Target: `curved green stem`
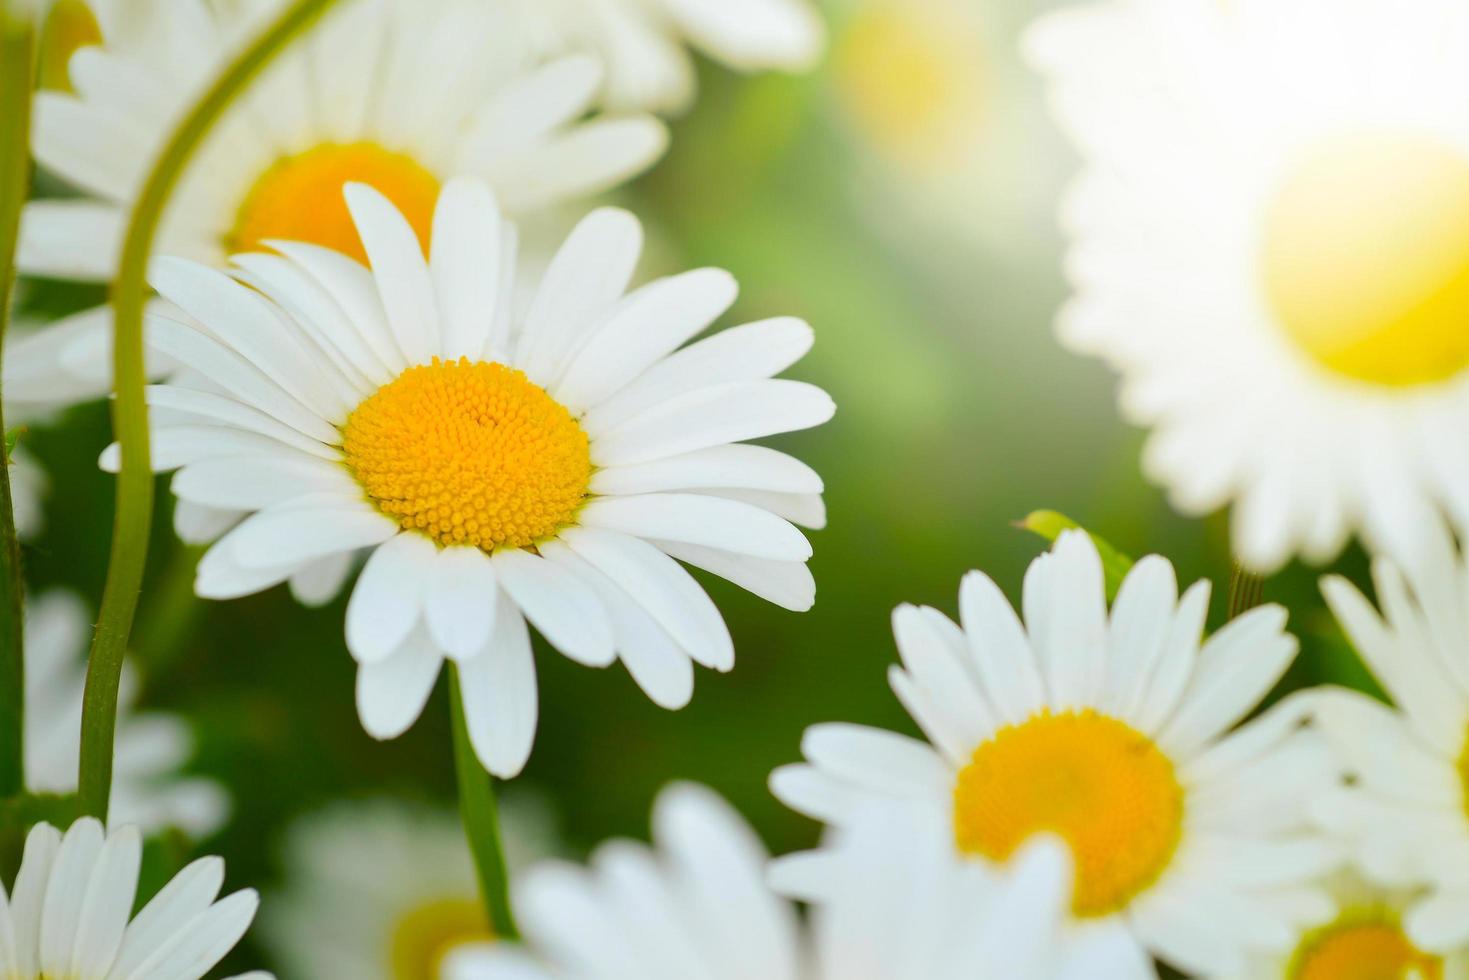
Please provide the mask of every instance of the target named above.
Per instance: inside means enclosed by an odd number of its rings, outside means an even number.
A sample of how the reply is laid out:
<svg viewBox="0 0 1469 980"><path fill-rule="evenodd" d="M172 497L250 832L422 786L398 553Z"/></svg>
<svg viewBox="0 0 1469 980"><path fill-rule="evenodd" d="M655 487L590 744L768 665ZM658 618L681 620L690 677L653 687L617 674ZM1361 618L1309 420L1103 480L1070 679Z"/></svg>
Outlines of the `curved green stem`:
<svg viewBox="0 0 1469 980"><path fill-rule="evenodd" d="M187 164L227 107L288 43L322 14L335 0L296 0L256 39L226 67L174 131L148 177L134 207L124 241L112 299L114 315L114 430L121 447L121 468L118 476L116 512L108 575L89 661L82 722L79 791L83 812L105 820L110 795L117 700L121 669L145 569L153 501L153 480L150 461L142 330L147 265L164 209Z"/></svg>
<svg viewBox="0 0 1469 980"><path fill-rule="evenodd" d="M482 896L495 937L502 939L516 939L519 935L509 898L508 872L504 856L492 778L482 767L469 739L457 668L450 663L449 677L454 753L461 818L476 865Z"/></svg>
<svg viewBox="0 0 1469 980"><path fill-rule="evenodd" d="M15 255L21 209L30 187L29 122L36 53L35 24L30 16L10 12L10 5L0 0L0 121L0 234L0 363L10 316L15 270ZM24 684L23 617L24 593L20 549L14 521L7 449L0 448L0 798L14 796L24 790ZM3 411L0 407L0 438L6 434Z"/></svg>

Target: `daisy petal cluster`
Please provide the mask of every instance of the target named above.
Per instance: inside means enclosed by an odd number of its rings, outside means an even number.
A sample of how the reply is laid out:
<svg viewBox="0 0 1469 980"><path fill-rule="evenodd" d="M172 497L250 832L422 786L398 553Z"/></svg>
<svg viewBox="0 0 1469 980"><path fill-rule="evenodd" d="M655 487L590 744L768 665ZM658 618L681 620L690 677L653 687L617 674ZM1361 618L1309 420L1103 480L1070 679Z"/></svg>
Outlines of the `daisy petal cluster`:
<svg viewBox="0 0 1469 980"><path fill-rule="evenodd" d="M557 253L522 317L513 314L514 236L485 184L451 181L436 202L428 260L407 217L368 185L347 185L346 199L372 268L310 243L271 241L278 253L238 255L236 278L181 259L158 260L151 284L181 312L150 317L150 343L201 380L153 387L155 465L176 472L172 486L179 499L242 518L198 565L197 592L213 599L247 595L288 580L302 599L322 602L341 590L359 554L368 556L346 612L346 644L359 664L357 695L363 726L379 739L398 736L418 717L446 658L457 663L471 740L487 769L508 777L524 766L537 726L536 678L527 622L564 655L592 667L621 660L654 702L674 709L690 700L694 663L728 671L735 653L720 611L680 562L714 573L788 609L805 610L815 601L808 542L795 525L823 526L822 481L809 467L781 451L744 442L822 424L835 410L826 392L806 383L772 378L806 353L813 335L803 322L784 317L736 327L684 346L728 310L738 289L728 272L703 268L627 290L641 246L640 225L626 212L604 209L587 216Z"/></svg>
<svg viewBox="0 0 1469 980"><path fill-rule="evenodd" d="M1336 866L1337 852L1310 829L1306 802L1335 785L1338 771L1319 740L1300 732L1306 704L1295 698L1240 726L1288 667L1297 651L1280 607L1261 607L1203 638L1210 586L1201 581L1179 596L1173 567L1156 555L1137 562L1108 610L1099 553L1085 532L1070 531L1031 565L1025 579L1022 622L993 581L978 571L966 576L960 593L961 627L933 608L899 607L893 618L902 663L889 676L895 692L928 741L855 725L821 725L808 730L802 747L808 762L775 771L771 788L787 805L838 828L847 826L870 800L903 804L917 832L945 835L956 858L984 864L1002 863L1036 834L1056 834L1074 854L1076 880L1068 921L1079 942L1104 942L1114 956L1103 976L1152 977L1151 954L1185 970L1234 975L1250 956L1285 942L1284 927L1316 925L1330 917L1331 904L1314 879ZM781 860L780 886L804 897L838 893L843 873L839 854L826 849Z"/></svg>

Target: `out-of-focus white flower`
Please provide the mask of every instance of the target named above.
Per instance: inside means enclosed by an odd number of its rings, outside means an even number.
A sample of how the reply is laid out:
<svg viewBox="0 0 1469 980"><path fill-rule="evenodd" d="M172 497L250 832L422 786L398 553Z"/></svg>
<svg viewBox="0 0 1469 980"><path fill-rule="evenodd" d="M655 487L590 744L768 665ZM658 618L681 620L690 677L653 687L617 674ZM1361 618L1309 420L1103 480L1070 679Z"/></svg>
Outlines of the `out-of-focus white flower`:
<svg viewBox="0 0 1469 980"><path fill-rule="evenodd" d="M62 794L76 792L86 652L91 620L81 600L67 592L51 591L28 603L26 626L26 769L28 788L35 792ZM115 745L113 787L109 817L113 826L137 825L148 831L174 826L198 837L207 836L222 825L230 809L227 795L213 780L179 777L176 770L188 760L193 748L193 737L182 719L158 712L135 713L136 683L130 670L124 672Z"/></svg>
<svg viewBox="0 0 1469 980"><path fill-rule="evenodd" d="M134 918L133 911L141 860L141 838L136 828L126 827L105 833L100 823L88 817L74 823L64 836L48 824L37 825L28 835L21 867L10 895L0 886L0 974L10 980L117 980L146 977L152 980L199 980L231 950L247 930L259 904L257 894L247 889L216 901L224 879L224 862L215 856L197 860L179 873ZM234 980L270 980L268 973L254 972Z"/></svg>
<svg viewBox="0 0 1469 980"><path fill-rule="evenodd" d="M283 891L267 901L260 928L264 940L293 977L349 977L353 980L439 980L441 962L457 947L491 939L472 858L458 816L452 812L384 799L340 804L300 820L289 832L283 863L287 877ZM557 846L553 821L536 799L511 794L501 804L502 837L511 874L531 861L549 855Z"/></svg>
<svg viewBox="0 0 1469 980"><path fill-rule="evenodd" d="M695 67L685 46L690 46L728 66L746 72L773 70L798 71L812 67L823 51L825 33L821 18L808 0L513 0L509 0L521 16L536 48L550 53L583 52L595 55L607 68L602 100L610 109L673 112L688 108L695 95Z"/></svg>
<svg viewBox="0 0 1469 980"><path fill-rule="evenodd" d="M1157 555L1137 562L1108 611L1098 550L1084 532L1071 531L1029 566L1023 591L1024 626L996 584L978 571L965 577L959 598L963 629L934 608L899 607L893 622L903 666L890 669L894 690L929 742L862 726L837 724L812 727L802 743L807 763L776 770L771 787L789 806L837 827L849 825L867 800L897 801L910 813L915 830L948 836L952 861L985 863L1003 860L1036 834L1054 834L1070 845L1077 869L1067 940L1104 943L1112 958L1096 976L1152 977L1151 953L1190 973L1236 977L1251 954L1276 952L1289 930L1317 925L1332 911L1316 880L1336 859L1307 821L1306 802L1335 783L1338 772L1323 744L1298 732L1307 705L1294 698L1236 729L1292 662L1298 644L1284 629L1286 611L1274 605L1251 610L1204 641L1209 585L1201 581L1179 598L1173 567ZM778 881L795 895L834 895L842 885L840 860L827 850L781 859Z"/></svg>
<svg viewBox="0 0 1469 980"><path fill-rule="evenodd" d="M531 870L516 894L517 911L531 948L493 946L459 951L448 959L445 980L611 980L633 976L649 980L686 980L691 977L758 977L765 980L1075 980L1098 977L1094 963L1061 963L1055 941L1069 886L1070 868L1063 849L1051 841L1028 848L1008 871L999 873L950 861L945 839L913 835L879 808L857 824L838 850L844 888L814 909L811 928L801 928L793 907L770 890L765 880L766 853L755 834L726 803L704 787L683 784L662 793L654 809L654 848L621 840L606 844L593 856L590 870L553 863Z"/></svg>
<svg viewBox="0 0 1469 980"><path fill-rule="evenodd" d="M588 666L607 666L619 656L653 701L672 709L688 703L695 664L732 669L734 647L721 613L679 561L710 571L786 608L805 611L814 601L810 543L795 525L823 526L822 480L810 467L779 451L742 442L823 424L835 411L829 395L810 384L773 378L807 353L814 335L799 319L777 318L726 330L684 347L730 308L738 288L728 272L702 268L625 292L641 249L641 227L629 213L605 208L585 218L553 260L523 320L513 318L514 235L484 184L460 179L439 196L428 261L410 220L370 186L352 183L345 194L373 268L313 245L274 241L278 253L236 256L241 281L179 258L156 260L151 282L188 316L154 316L148 325L153 345L208 381L153 388L155 465L178 470L172 488L182 501L249 514L201 560L195 589L205 598L238 598L289 580L298 595L319 600L339 592L358 553L370 554L346 612L346 644L358 662L358 709L365 728L379 739L398 736L418 718L446 657L457 661L470 737L486 768L503 777L517 774L529 756L537 724L536 677L527 620L560 652Z"/></svg>
<svg viewBox="0 0 1469 980"><path fill-rule="evenodd" d="M1072 244L1066 266L1076 294L1059 319L1068 346L1106 359L1121 375L1121 406L1129 420L1152 429L1143 464L1182 511L1203 515L1231 503L1235 550L1249 566L1268 572L1296 554L1317 562L1333 558L1353 531L1409 566L1419 558L1439 507L1469 530L1469 342L1469 94L1469 7L1440 0L1106 0L1073 8L1040 22L1027 42L1033 60L1048 77L1056 115L1085 160L1061 215Z"/></svg>

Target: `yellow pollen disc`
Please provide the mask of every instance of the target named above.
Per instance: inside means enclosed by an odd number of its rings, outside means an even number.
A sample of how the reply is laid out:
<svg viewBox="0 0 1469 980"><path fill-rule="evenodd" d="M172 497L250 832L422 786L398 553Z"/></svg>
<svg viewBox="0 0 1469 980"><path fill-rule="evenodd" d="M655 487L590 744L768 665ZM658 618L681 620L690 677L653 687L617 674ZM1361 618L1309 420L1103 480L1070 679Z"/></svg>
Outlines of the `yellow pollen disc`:
<svg viewBox="0 0 1469 980"><path fill-rule="evenodd" d="M241 204L234 227L225 244L229 252L261 251L264 240L279 239L314 243L348 255L366 264L367 258L343 197L343 185L352 181L369 184L393 202L414 229L426 254L429 246L433 212L440 186L437 178L409 156L387 150L370 142L347 144L324 144L277 162L258 179Z"/></svg>
<svg viewBox="0 0 1469 980"><path fill-rule="evenodd" d="M918 169L956 165L962 143L985 112L986 80L984 61L968 25L919 4L900 1L867 5L847 26L835 56L835 79L840 99L871 142L884 152Z"/></svg>
<svg viewBox="0 0 1469 980"><path fill-rule="evenodd" d="M1173 856L1181 836L1184 796L1170 760L1147 738L1120 721L1089 710L1056 714L1045 711L1018 725L1005 727L976 749L969 764L959 773L954 796L954 824L958 846L964 851L1004 862L1033 835L1050 832L1068 842L1077 868L1073 912L1080 917L1107 915L1120 909L1157 879Z"/></svg>
<svg viewBox="0 0 1469 980"><path fill-rule="evenodd" d="M1269 301L1285 333L1319 363L1347 377L1382 385L1403 386L1445 381L1469 366L1469 154L1423 136L1343 138L1307 156L1281 187L1266 216L1263 259L1264 284Z"/></svg>
<svg viewBox="0 0 1469 980"><path fill-rule="evenodd" d="M80 0L59 0L50 8L43 26L38 52L41 88L72 92L69 74L69 64L73 54L84 47L103 44L103 37L99 26L88 5Z"/></svg>
<svg viewBox="0 0 1469 980"><path fill-rule="evenodd" d="M551 536L570 523L586 495L591 474L588 438L568 411L517 370L495 363L434 360L433 364L411 367L359 405L350 415L342 431L347 465L375 505L407 529L417 529L442 545L473 544L485 550L525 547Z"/></svg>
<svg viewBox="0 0 1469 980"><path fill-rule="evenodd" d="M463 944L488 941L494 938L478 901L463 899L445 899L426 903L411 910L398 921L391 935L392 980L439 980L443 961L453 949Z"/></svg>
<svg viewBox="0 0 1469 980"><path fill-rule="evenodd" d="M1329 926L1314 933L1304 941L1294 956L1288 976L1291 980L1409 980L1441 980L1444 971L1440 957L1419 951L1394 922L1361 921Z"/></svg>

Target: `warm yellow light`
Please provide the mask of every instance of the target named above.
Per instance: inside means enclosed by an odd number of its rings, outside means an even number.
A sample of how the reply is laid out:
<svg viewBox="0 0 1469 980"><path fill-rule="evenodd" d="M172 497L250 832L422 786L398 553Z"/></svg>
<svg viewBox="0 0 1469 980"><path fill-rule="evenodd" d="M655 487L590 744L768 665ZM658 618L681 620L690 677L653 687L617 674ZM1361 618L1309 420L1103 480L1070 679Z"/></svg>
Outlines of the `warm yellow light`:
<svg viewBox="0 0 1469 980"><path fill-rule="evenodd" d="M1421 952L1408 939L1396 923L1377 921L1341 922L1315 933L1304 942L1293 960L1289 973L1290 980L1407 980L1410 976L1417 980L1441 980L1444 973L1440 957Z"/></svg>
<svg viewBox="0 0 1469 980"><path fill-rule="evenodd" d="M470 899L444 899L426 903L412 910L398 921L391 937L392 980L439 980L442 963L452 949L463 944L490 940L492 935L480 903Z"/></svg>

